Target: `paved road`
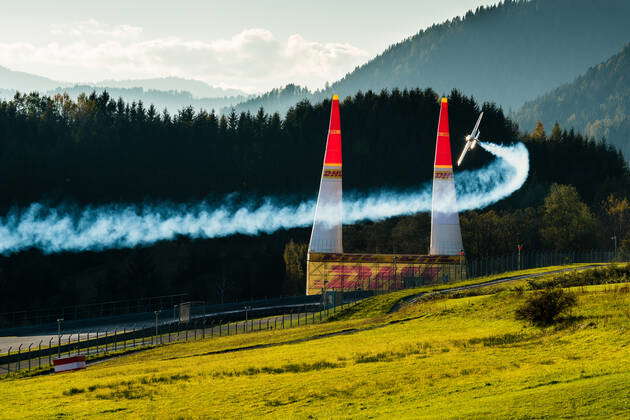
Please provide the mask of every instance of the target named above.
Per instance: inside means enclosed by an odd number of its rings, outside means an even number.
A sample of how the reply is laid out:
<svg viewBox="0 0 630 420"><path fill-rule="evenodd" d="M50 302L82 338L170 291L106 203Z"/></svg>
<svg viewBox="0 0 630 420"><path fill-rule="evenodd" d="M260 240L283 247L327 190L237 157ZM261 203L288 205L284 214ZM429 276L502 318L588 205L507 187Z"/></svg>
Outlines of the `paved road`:
<svg viewBox="0 0 630 420"><path fill-rule="evenodd" d="M152 345L194 340L206 338L255 332L269 330L290 328L302 325L320 322L335 311L331 308L328 313L322 312L303 312L231 322L218 325L209 324L203 325L199 323L199 328L188 330L165 333L158 336L152 336L128 339L124 342L103 344L69 351L61 355L66 356L81 354L85 355L106 354L125 349L141 348ZM0 364L0 375L22 369L34 369L40 366L50 366L51 360L57 356L54 354L6 364ZM53 347L58 342L55 335L52 341ZM80 336L82 340L88 339L88 334ZM36 344L31 350L37 350ZM76 342L77 335L71 342ZM89 338L95 338L95 335L90 335ZM28 350L26 345L22 351ZM15 355L15 349L10 353ZM69 341L62 341L63 345ZM48 344L44 343L43 348Z"/></svg>
<svg viewBox="0 0 630 420"><path fill-rule="evenodd" d="M61 337L61 343L65 344L96 337L97 333L101 336L107 333L137 331L155 327L155 318L152 316L147 319L138 319L131 321L102 323L95 325L89 325L71 328L64 328ZM48 326L43 326L39 328L33 327L25 328L25 333L17 335L0 336L0 354L8 353L9 349L14 353L22 344L22 349L26 349L30 344L34 349L41 342L44 347L50 343L56 345L59 339L56 328ZM253 317L262 311L278 309L298 310L309 307L313 308L320 307L320 303L309 303L307 304L299 304L255 307L249 310L249 314ZM227 317L240 314L245 317L245 309L232 310L192 315L191 319L214 318ZM178 319L161 313L158 317L158 325L162 327L178 321Z"/></svg>

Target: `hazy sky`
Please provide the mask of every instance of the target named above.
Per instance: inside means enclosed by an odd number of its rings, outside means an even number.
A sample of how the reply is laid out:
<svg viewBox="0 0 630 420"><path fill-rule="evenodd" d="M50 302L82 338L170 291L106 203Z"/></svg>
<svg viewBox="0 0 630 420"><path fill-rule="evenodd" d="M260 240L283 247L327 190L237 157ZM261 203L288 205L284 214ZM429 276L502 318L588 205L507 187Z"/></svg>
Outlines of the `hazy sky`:
<svg viewBox="0 0 630 420"><path fill-rule="evenodd" d="M178 1L144 0L115 0L99 1L77 0L0 0L2 15L0 27L0 65L65 81L87 82L100 80L173 76L200 79L216 86L241 88L250 91L261 91L291 82L315 88L321 87L327 81L333 81L380 52L386 47L431 25L462 14L481 5L495 4L498 0L391 0L387 1L331 0L306 1L294 0L223 1L205 0Z"/></svg>

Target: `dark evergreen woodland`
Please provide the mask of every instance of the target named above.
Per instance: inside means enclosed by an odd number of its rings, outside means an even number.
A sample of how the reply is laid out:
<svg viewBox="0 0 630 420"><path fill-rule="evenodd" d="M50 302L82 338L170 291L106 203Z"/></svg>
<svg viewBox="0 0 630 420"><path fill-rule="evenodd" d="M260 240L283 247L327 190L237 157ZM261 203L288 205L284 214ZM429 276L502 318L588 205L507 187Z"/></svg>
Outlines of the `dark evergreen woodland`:
<svg viewBox="0 0 630 420"><path fill-rule="evenodd" d="M318 187L331 102L315 104L300 102L285 115L237 113L219 117L213 112L194 112L190 107L171 115L140 103L126 103L105 93L79 97L75 102L64 96L17 95L13 100L0 102L0 203L2 215L16 207L24 208L34 202L77 207L110 203L193 203L203 199L219 203L230 193L236 204L270 196L288 202L314 198ZM217 302L294 293L302 271L293 261L285 277L285 260L301 254L310 229L296 229L253 237L238 236L208 240L177 239L138 249L44 255L35 249L0 257L0 311L186 292L194 298ZM462 217L465 240L471 256L512 252L512 246L481 235L511 232L507 229L490 230L479 226L519 226L519 235L527 239L529 248L550 249L561 247L556 230L539 225L551 184L573 184L576 194L561 192L574 200L583 200L598 218L602 202L612 193L621 200L627 195L629 175L622 156L610 146L559 130L547 136L542 129L524 138L531 155L531 175L524 188L489 211L473 212ZM344 147L344 190L363 192L379 189L410 190L431 179L438 111L438 97L432 90L364 92L342 101L341 112ZM365 251L425 253L429 221L425 214L345 227L346 251ZM454 90L449 97L451 135L456 155L481 108L486 114L482 128L485 137L505 144L519 140L515 125L492 103L481 106ZM577 248L608 245L603 229L600 236L586 232L579 238L591 238L589 243L576 243ZM492 157L482 150L475 150L465 164L469 169L487 163ZM550 216L548 225L553 226L556 219ZM290 242L296 250L284 250Z"/></svg>

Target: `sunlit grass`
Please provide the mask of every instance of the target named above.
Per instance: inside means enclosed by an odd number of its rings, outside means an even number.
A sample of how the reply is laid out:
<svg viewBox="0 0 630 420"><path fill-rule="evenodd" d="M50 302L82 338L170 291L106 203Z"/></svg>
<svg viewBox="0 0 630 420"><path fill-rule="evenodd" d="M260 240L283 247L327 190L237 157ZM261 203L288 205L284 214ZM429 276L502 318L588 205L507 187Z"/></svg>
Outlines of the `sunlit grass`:
<svg viewBox="0 0 630 420"><path fill-rule="evenodd" d="M126 417L279 418L459 418L622 417L627 406L630 387L630 283L571 288L578 296L578 306L564 323L542 329L516 321L513 313L529 293L505 290L489 295L427 301L405 307L393 314L312 325L287 330L269 331L166 346L103 362L79 372L0 381L0 403L6 418L46 418L64 416ZM256 345L261 347L237 351L233 350Z"/></svg>
<svg viewBox="0 0 630 420"><path fill-rule="evenodd" d="M436 285L430 285L388 293L387 294L366 299L334 316L335 319L348 319L373 317L389 313L401 300L420 294L448 289L456 287L479 284L507 277L536 274L542 274L559 270L584 267L594 265L589 263L580 263L562 266L553 266L538 268L512 271L488 276L478 277L458 282ZM486 286L489 288L503 288L506 286ZM515 280L514 282L524 283L527 280Z"/></svg>

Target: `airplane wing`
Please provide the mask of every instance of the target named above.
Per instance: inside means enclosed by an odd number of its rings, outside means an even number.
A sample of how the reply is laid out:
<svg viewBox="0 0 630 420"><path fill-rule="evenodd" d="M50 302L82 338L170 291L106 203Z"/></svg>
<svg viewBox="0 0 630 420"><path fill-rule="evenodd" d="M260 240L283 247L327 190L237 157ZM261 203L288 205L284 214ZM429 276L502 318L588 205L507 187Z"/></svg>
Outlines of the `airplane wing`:
<svg viewBox="0 0 630 420"><path fill-rule="evenodd" d="M481 120L483 116L483 112L481 112L476 123L472 132L471 135L472 138L477 138L478 134L478 130L480 123Z"/></svg>
<svg viewBox="0 0 630 420"><path fill-rule="evenodd" d="M462 162L464 157L470 148L472 142L468 141L470 142L466 142L465 148L463 150L457 162L457 166L460 166Z"/></svg>

